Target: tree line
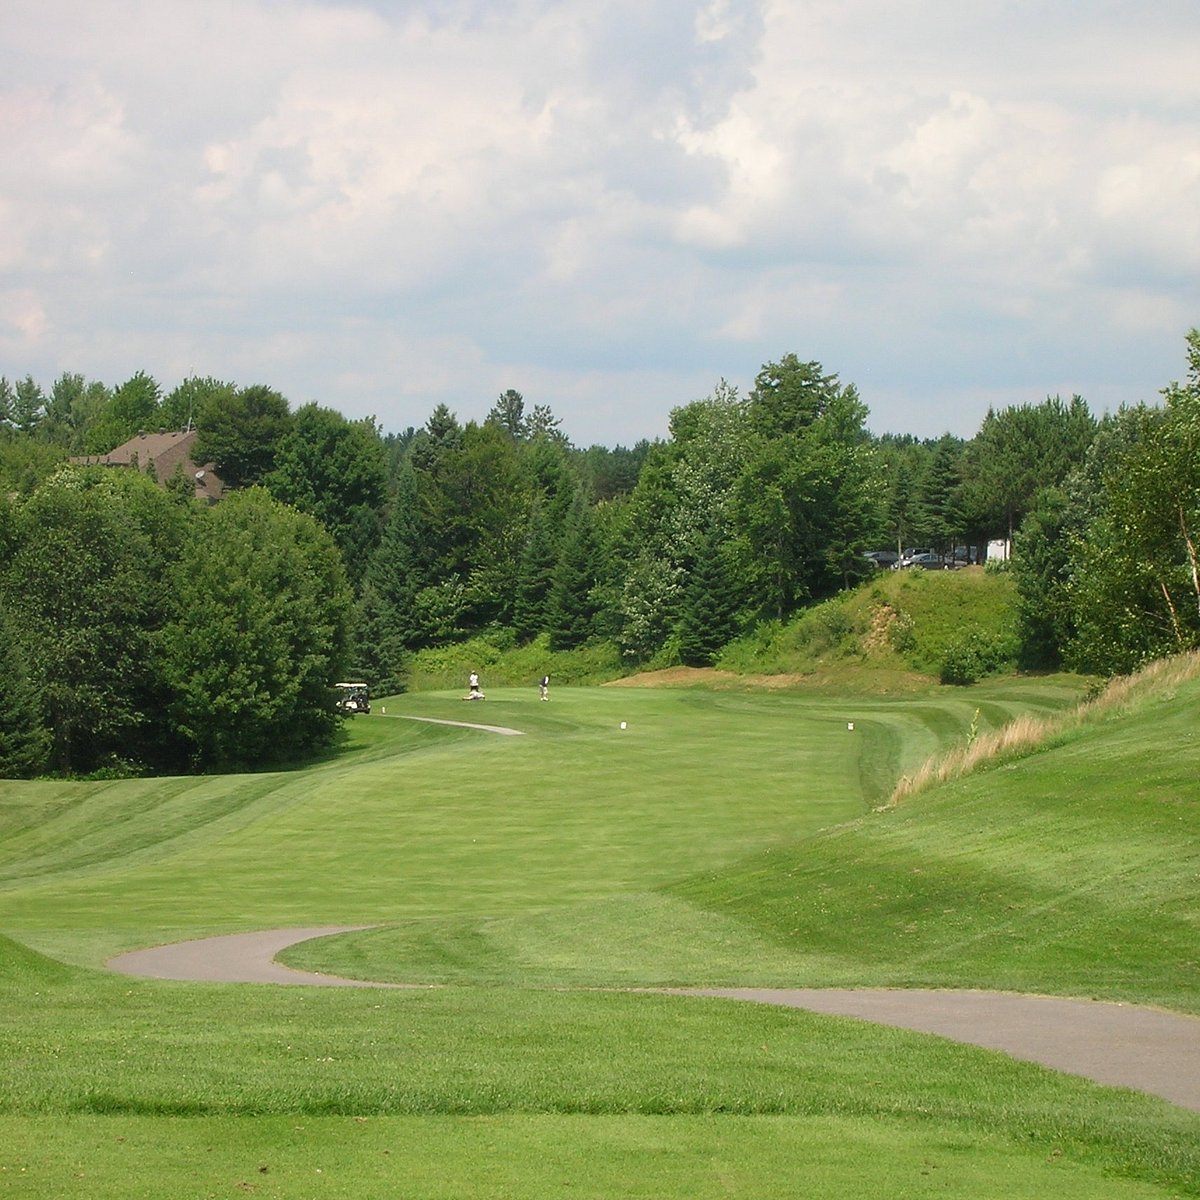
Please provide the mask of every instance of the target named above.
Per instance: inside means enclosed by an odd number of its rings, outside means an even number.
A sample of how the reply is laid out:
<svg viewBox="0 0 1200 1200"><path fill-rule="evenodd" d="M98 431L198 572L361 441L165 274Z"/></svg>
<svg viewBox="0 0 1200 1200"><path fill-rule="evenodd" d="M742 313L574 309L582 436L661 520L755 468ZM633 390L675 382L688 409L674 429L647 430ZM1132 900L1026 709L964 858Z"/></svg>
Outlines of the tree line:
<svg viewBox="0 0 1200 1200"><path fill-rule="evenodd" d="M632 665L708 664L728 641L764 620L781 620L870 574L865 549L921 545L945 552L1003 537L1014 545L1024 665L1112 672L1195 642L1200 634L1200 576L1194 535L1200 515L1200 333L1187 336L1189 378L1164 387L1161 404L1136 403L1098 419L1080 396L990 411L973 439L873 435L857 388L794 354L763 366L747 396L726 384L671 413L668 437L627 447L575 447L550 408L507 390L478 423L437 405L422 428L385 434L373 419L351 420L314 402L295 409L274 389L193 377L167 394L144 372L114 389L65 373L46 392L30 377L0 387L0 674L13 685L0 733L0 764L7 772L93 771L117 760L163 769L202 769L302 753L327 744L337 730L327 689L350 673L386 690L403 687L405 660L414 650L485 633L505 645L542 639L555 651L606 640ZM159 487L133 472L65 466L68 456L104 453L147 427L196 427L195 460L213 462L232 493L211 512L196 508L183 487ZM2 756L24 730L20 763Z"/></svg>

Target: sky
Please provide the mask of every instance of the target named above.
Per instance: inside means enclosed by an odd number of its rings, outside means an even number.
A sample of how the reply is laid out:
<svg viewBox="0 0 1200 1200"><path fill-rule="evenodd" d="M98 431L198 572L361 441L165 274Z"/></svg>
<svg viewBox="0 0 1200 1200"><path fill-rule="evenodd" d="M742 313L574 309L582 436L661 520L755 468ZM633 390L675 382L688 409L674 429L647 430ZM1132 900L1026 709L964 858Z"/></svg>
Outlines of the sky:
<svg viewBox="0 0 1200 1200"><path fill-rule="evenodd" d="M1200 320L1200 13L1192 0L535 0L5 0L0 9L0 374L50 384L65 370L114 385L145 369L168 391L190 375L278 388L295 408L312 401L393 432L422 425L440 402L464 420L481 420L505 389L550 407L575 445L624 444L667 435L670 410L714 393L723 379L747 395L761 367L793 353L858 388L873 432L973 436L988 410L1081 394L1096 413L1147 400L1187 372L1185 336Z"/></svg>

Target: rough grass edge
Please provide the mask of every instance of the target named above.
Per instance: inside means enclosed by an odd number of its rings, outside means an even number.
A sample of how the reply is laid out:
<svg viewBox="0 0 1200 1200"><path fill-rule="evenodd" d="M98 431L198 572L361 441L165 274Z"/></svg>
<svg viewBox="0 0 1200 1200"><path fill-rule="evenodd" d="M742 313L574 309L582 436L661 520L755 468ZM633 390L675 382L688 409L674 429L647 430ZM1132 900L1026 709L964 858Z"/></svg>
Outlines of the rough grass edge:
<svg viewBox="0 0 1200 1200"><path fill-rule="evenodd" d="M1086 699L1067 713L1048 716L1022 715L994 731L977 735L973 726L966 743L927 758L912 774L901 777L884 807L893 807L937 785L958 779L1001 762L1023 757L1043 749L1068 732L1117 714L1131 711L1147 698L1167 696L1177 687L1200 676L1200 651L1193 651L1153 662L1132 675L1113 678L1098 694Z"/></svg>

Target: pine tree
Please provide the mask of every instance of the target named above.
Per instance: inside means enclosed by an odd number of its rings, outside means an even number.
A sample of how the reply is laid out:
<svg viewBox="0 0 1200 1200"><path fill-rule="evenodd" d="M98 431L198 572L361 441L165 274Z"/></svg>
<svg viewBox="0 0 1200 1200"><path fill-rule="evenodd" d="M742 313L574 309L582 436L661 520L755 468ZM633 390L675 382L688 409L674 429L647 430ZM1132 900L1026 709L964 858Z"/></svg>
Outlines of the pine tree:
<svg viewBox="0 0 1200 1200"><path fill-rule="evenodd" d="M414 648L423 643L423 633L417 620L415 599L418 591L428 581L422 559L423 539L415 476L407 463L397 477L391 514L380 542L368 565L355 642L355 662L367 662L385 646ZM395 650L388 652L378 665L385 671L398 669ZM371 642L378 648L373 652L366 648Z"/></svg>
<svg viewBox="0 0 1200 1200"><path fill-rule="evenodd" d="M525 642L532 640L544 627L559 549L559 544L550 527L544 499L536 497L519 563L513 608L513 627L520 641Z"/></svg>
<svg viewBox="0 0 1200 1200"><path fill-rule="evenodd" d="M528 523L519 561L512 612L512 625L522 641L530 640L545 628L555 569L562 554L565 538L571 526L571 514L581 495L580 483L569 464L562 446L542 436L526 447L525 464L532 483L533 493Z"/></svg>
<svg viewBox="0 0 1200 1200"><path fill-rule="evenodd" d="M570 649L584 644L592 636L596 607L592 594L597 578L598 549L590 510L580 497L573 508L560 557L553 574L546 616L546 625L552 650Z"/></svg>
<svg viewBox="0 0 1200 1200"><path fill-rule="evenodd" d="M704 540L687 578L677 633L681 660L687 666L710 666L724 645L736 634L738 602L737 595L719 548L710 536Z"/></svg>

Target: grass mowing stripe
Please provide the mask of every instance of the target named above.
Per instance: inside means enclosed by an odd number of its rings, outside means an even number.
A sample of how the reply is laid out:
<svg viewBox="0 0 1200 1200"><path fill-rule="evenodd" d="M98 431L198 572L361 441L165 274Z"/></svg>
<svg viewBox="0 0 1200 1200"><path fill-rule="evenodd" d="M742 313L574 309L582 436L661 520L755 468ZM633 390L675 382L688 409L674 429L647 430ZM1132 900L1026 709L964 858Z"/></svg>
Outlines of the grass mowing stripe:
<svg viewBox="0 0 1200 1200"><path fill-rule="evenodd" d="M526 1137L525 1160L548 1166L565 1129L587 1122L576 1144L610 1149L614 1187L638 1188L641 1163L676 1161L644 1194L807 1194L896 1191L889 1167L941 1143L963 1173L902 1176L909 1196L1001 1188L1004 1194L1197 1194L1198 1118L1145 1097L1089 1085L967 1047L846 1021L709 1001L512 987L523 962L549 982L582 977L588 952L631 979L660 970L672 945L671 973L759 970L774 948L814 974L842 969L889 982L924 954L920 972L949 981L966 972L1083 978L1082 959L1101 943L1097 912L1104 901L1112 934L1138 945L1122 978L1143 997L1197 995L1194 983L1149 936L1157 906L1185 923L1195 810L1171 798L1172 775L1151 730L1132 731L1087 785L1098 797L1070 793L1075 764L1054 767L1077 743L924 797L910 808L848 821L865 807L849 720L879 722L903 764L964 733L981 703L1016 704L1015 691L998 686L905 704L876 698L640 695L619 689L561 689L550 706L497 695L487 719L527 730L529 747L514 756L480 733L400 752L388 748L388 722L356 721L357 760L297 773L286 802L268 801L235 830L201 825L168 861L131 866L119 853L72 879L50 875L0 895L0 922L92 962L105 938L145 945L164 927L192 935L265 923L298 924L390 913L398 924L360 947L362 963L407 953L386 939L425 924L440 931L420 952L442 956L475 985L399 994L150 983L58 966L0 945L0 1102L21 1146L34 1125L64 1140L32 1165L66 1174L96 1128L210 1131L232 1121L250 1158L270 1152L284 1124L360 1129L380 1123L447 1122L449 1146L486 1122L502 1163ZM326 1194L394 1193L395 1177L376 1173L363 1146L341 1158ZM788 1178L738 1149L766 1127L790 1150ZM680 1131L714 1122L730 1157L724 1170L685 1133L654 1134L665 1122ZM135 1193L116 1141L95 1157L119 1196ZM1001 918L1002 895L1026 855L1028 904ZM440 1156L449 1194L469 1193L470 1168L450 1149ZM401 701L428 715L459 715L459 701L433 696ZM554 1179L513 1174L512 1194L554 1194ZM1173 705L1195 703L1182 693L1157 715L1180 738L1188 728ZM281 1174L275 1194L309 1195L311 1178ZM990 876L995 890L976 921L971 890ZM1149 780L1130 808L1104 792L1109 791ZM236 1189L241 1178L213 1178L213 1191ZM861 1151L857 1174L839 1136ZM1078 963L1063 961L1079 927Z"/></svg>
<svg viewBox="0 0 1200 1200"><path fill-rule="evenodd" d="M99 783L0 785L0 888L18 886L26 880L72 875L160 859L198 839L211 840L256 819L274 807L296 802L311 790L315 781L359 769L374 756L350 752L351 761L319 765L306 771L274 772L230 776L147 779ZM437 742L437 738L391 731L386 743L388 758Z"/></svg>
<svg viewBox="0 0 1200 1200"><path fill-rule="evenodd" d="M668 893L700 908L735 917L757 936L771 938L813 983L979 986L1147 1001L1200 1012L1200 973L1196 937L1200 875L1200 801L1193 781L1200 776L1200 741L1194 731L1194 704L1200 689L1193 685L1165 707L1157 705L1112 727L1084 728L1042 754L970 777L886 813L751 857L737 869L668 886Z"/></svg>
<svg viewBox="0 0 1200 1200"><path fill-rule="evenodd" d="M832 716L761 700L735 719L713 706L711 695L606 693L601 689L555 700L558 725L513 740L480 733L427 750L368 762L353 770L304 772L288 785L286 802L263 806L256 819L190 843L161 859L72 879L53 879L0 898L0 922L24 931L103 928L177 930L192 923L202 930L314 923L366 923L413 918L510 913L637 890L706 866L717 868L751 850L862 812L854 749ZM634 717L623 734L616 713ZM561 723L577 713L574 728Z"/></svg>

